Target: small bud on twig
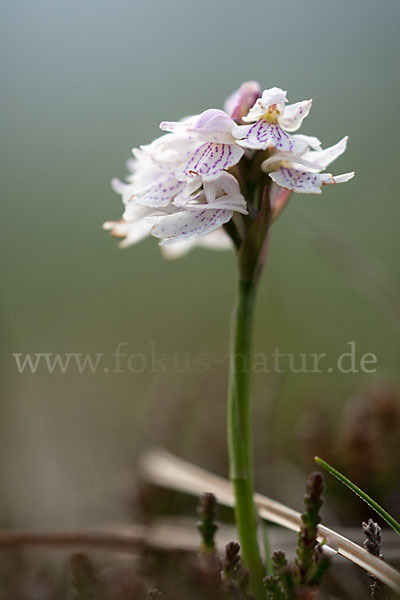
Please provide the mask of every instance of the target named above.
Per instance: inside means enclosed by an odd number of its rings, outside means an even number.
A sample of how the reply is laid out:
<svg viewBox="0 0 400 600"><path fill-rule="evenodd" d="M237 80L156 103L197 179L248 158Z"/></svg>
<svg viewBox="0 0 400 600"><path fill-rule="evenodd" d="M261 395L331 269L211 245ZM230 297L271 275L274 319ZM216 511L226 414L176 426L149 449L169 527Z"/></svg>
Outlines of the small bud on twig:
<svg viewBox="0 0 400 600"><path fill-rule="evenodd" d="M198 514L201 519L197 526L197 528L200 533L202 540L202 544L201 549L205 552L214 552L215 548L215 535L219 527L214 522L216 514L217 502L216 497L210 493L203 493L200 498L197 510Z"/></svg>

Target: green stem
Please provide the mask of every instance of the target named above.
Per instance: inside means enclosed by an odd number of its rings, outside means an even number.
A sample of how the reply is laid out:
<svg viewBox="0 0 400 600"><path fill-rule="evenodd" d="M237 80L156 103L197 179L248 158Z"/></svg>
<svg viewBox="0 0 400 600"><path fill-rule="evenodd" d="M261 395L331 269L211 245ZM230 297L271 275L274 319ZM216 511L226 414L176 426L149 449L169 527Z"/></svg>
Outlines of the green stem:
<svg viewBox="0 0 400 600"><path fill-rule="evenodd" d="M250 573L250 579L251 591L258 600L265 599L265 592L263 584L264 570L260 555L257 534L257 522L255 506L253 500L253 486L249 386L250 380L251 358L251 334L254 300L256 286L255 282L245 282L240 280L239 284L237 304L233 314L232 327L232 339L230 369L230 383L228 409L228 436L230 463L230 474L235 496L235 517L243 560Z"/></svg>

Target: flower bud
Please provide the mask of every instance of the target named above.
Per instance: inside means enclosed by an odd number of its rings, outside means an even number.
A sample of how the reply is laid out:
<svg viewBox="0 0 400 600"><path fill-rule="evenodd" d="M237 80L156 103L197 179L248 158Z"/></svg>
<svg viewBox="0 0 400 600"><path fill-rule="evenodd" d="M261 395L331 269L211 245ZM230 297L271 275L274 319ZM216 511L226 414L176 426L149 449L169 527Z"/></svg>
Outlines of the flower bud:
<svg viewBox="0 0 400 600"><path fill-rule="evenodd" d="M248 114L249 110L253 106L257 99L261 97L262 90L258 82L252 81L242 83L239 89L232 93L227 99L224 106L224 109L227 114L236 121L241 123L243 116Z"/></svg>

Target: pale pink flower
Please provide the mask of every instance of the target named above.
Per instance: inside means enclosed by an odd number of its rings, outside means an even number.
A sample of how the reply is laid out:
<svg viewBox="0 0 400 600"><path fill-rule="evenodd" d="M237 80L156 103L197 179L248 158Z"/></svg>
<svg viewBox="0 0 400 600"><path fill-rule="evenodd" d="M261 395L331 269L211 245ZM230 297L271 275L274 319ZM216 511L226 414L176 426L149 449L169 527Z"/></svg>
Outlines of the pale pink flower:
<svg viewBox="0 0 400 600"><path fill-rule="evenodd" d="M267 172L273 181L280 186L289 190L301 193L310 193L319 194L323 185L347 182L354 177L354 172L351 172L335 176L329 173L321 173L324 169L343 153L346 149L348 137L345 137L336 144L324 150L317 150L307 149L300 157L287 152L276 152L262 164L262 169Z"/></svg>
<svg viewBox="0 0 400 600"><path fill-rule="evenodd" d="M263 91L262 97L257 100L246 116L242 120L253 125L237 126L233 129L234 136L238 138L238 142L242 147L265 150L270 148L297 153L304 151L306 147L305 143L300 139L296 139L287 132L294 132L300 127L303 120L309 113L313 100L307 100L284 107L287 101L286 92L277 87Z"/></svg>
<svg viewBox="0 0 400 600"><path fill-rule="evenodd" d="M241 122L243 116L247 114L249 110L254 104L258 98L260 98L262 91L260 84L255 81L249 81L243 83L238 90L237 90L230 95L225 102L224 107L225 112L237 122Z"/></svg>
<svg viewBox="0 0 400 600"><path fill-rule="evenodd" d="M179 181L186 181L200 175L204 181L211 181L217 179L224 170L228 169L238 163L244 152L238 144L236 139L232 134L232 129L236 123L223 111L215 109L209 109L198 115L183 121L175 122L162 122L159 127L165 131L173 132L176 136L171 139L171 150L168 156L165 152L165 147L159 152L154 152L155 160L167 163L174 169L174 174Z"/></svg>

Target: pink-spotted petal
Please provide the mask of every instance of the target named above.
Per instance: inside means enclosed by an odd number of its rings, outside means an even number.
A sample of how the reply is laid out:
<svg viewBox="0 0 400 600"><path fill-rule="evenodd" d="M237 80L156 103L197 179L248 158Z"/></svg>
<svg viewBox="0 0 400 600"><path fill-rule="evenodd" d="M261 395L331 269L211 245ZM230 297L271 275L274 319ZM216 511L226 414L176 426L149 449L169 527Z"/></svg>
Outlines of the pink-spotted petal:
<svg viewBox="0 0 400 600"><path fill-rule="evenodd" d="M188 160L179 167L175 174L177 179L181 181L187 181L194 177L198 176L202 177L203 181L211 181L217 179L224 170L229 168L238 163L244 152L243 149L236 144L216 144L211 142L202 144L189 154Z"/></svg>
<svg viewBox="0 0 400 600"><path fill-rule="evenodd" d="M183 191L185 183L177 180L174 175L170 174L164 175L143 189L137 191L135 198L137 203L153 208L164 207L171 203L177 194Z"/></svg>
<svg viewBox="0 0 400 600"><path fill-rule="evenodd" d="M300 193L309 193L320 194L322 186L329 184L342 183L351 179L354 173L349 173L344 175L334 176L331 174L326 174L314 173L307 171L303 171L292 168L281 167L280 169L271 173L270 174L271 179L277 184L287 189Z"/></svg>
<svg viewBox="0 0 400 600"><path fill-rule="evenodd" d="M192 238L205 235L216 230L232 218L233 212L230 210L208 209L204 208L203 210L191 209L180 211L174 214L150 218L153 225L151 232L155 237L161 238L161 245L169 244L184 240L188 240Z"/></svg>
<svg viewBox="0 0 400 600"><path fill-rule="evenodd" d="M300 154L305 151L307 146L302 140L296 139L292 136L284 131L278 124L269 122L264 120L259 120L254 125L248 126L237 126L233 131L233 135L244 135L244 139L239 139L237 143L243 147L255 149L261 149L265 150L269 148L275 148L278 150L292 152L296 154Z"/></svg>
<svg viewBox="0 0 400 600"><path fill-rule="evenodd" d="M270 173L271 179L277 184L287 189L300 193L321 193L322 180L320 174L311 173L307 171L301 171L291 168L280 167L278 170Z"/></svg>
<svg viewBox="0 0 400 600"><path fill-rule="evenodd" d="M281 127L287 131L292 132L298 130L301 125L303 120L309 113L311 109L312 103L312 99L286 106L282 115L278 118L278 122Z"/></svg>

